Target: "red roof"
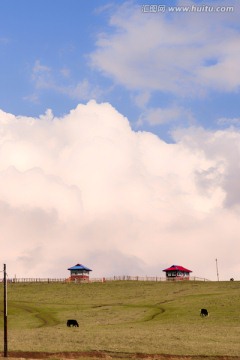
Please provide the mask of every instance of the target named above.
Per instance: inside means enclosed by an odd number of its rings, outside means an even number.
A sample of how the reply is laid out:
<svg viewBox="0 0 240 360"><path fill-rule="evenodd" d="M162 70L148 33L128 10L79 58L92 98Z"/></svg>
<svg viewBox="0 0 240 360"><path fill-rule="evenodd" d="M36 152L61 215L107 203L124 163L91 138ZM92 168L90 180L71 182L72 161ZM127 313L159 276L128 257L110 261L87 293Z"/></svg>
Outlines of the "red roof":
<svg viewBox="0 0 240 360"><path fill-rule="evenodd" d="M185 268L181 266L176 265L172 265L172 266L168 268L163 270L164 271L166 272L171 271L175 271L188 272L188 273L192 272L192 271Z"/></svg>

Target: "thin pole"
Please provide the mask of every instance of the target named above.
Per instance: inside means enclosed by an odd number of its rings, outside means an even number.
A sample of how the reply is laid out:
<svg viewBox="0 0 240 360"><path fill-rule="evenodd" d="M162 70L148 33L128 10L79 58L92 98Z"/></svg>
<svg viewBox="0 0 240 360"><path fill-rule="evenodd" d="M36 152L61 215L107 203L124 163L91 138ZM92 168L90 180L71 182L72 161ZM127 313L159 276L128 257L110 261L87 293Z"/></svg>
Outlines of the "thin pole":
<svg viewBox="0 0 240 360"><path fill-rule="evenodd" d="M6 264L4 264L4 270L3 268L4 276L4 357L8 357L7 339L7 286L6 269Z"/></svg>
<svg viewBox="0 0 240 360"><path fill-rule="evenodd" d="M219 282L219 277L218 266L218 262L216 258L216 263L217 277L217 278Z"/></svg>

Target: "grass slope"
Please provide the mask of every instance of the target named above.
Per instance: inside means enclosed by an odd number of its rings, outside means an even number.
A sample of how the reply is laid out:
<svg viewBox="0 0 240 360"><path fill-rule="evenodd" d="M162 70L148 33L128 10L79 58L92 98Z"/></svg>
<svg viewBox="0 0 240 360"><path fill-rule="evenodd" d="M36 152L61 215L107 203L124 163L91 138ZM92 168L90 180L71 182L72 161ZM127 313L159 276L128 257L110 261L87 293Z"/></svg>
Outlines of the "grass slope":
<svg viewBox="0 0 240 360"><path fill-rule="evenodd" d="M221 355L240 356L240 282L126 282L120 281L116 282L81 284L8 284L8 331L9 351L63 352L68 351L104 351L124 353L141 353L187 355L201 355L214 356ZM80 324L80 328L68 328L65 321L70 318L77 319ZM211 314L208 318L200 318L199 311L202 307L207 308ZM3 312L3 289L1 283L0 304L0 311ZM0 320L1 328L1 335L3 339L3 315Z"/></svg>

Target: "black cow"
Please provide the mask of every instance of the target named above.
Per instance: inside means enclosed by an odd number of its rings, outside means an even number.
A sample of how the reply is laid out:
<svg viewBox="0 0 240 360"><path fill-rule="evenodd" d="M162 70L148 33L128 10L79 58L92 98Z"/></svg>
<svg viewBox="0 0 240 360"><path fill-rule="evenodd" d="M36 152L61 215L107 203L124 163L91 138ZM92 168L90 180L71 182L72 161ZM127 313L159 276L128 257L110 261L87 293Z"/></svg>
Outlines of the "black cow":
<svg viewBox="0 0 240 360"><path fill-rule="evenodd" d="M74 327L79 327L79 325L77 321L78 320L71 319L69 320L67 320L67 326L69 327L73 326Z"/></svg>
<svg viewBox="0 0 240 360"><path fill-rule="evenodd" d="M200 316L204 317L202 316L208 316L209 314L208 315L208 310L206 309L201 309L200 312Z"/></svg>

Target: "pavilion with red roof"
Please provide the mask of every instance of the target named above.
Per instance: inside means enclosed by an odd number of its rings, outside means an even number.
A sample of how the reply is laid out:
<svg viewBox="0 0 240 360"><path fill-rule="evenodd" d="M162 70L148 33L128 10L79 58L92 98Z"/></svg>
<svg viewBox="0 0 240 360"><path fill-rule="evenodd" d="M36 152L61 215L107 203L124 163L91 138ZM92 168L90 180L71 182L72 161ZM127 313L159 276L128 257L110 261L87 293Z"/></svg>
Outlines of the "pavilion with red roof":
<svg viewBox="0 0 240 360"><path fill-rule="evenodd" d="M166 279L169 280L189 280L190 278L190 274L192 271L183 267L183 266L176 265L172 265L172 266L162 271L166 272Z"/></svg>

